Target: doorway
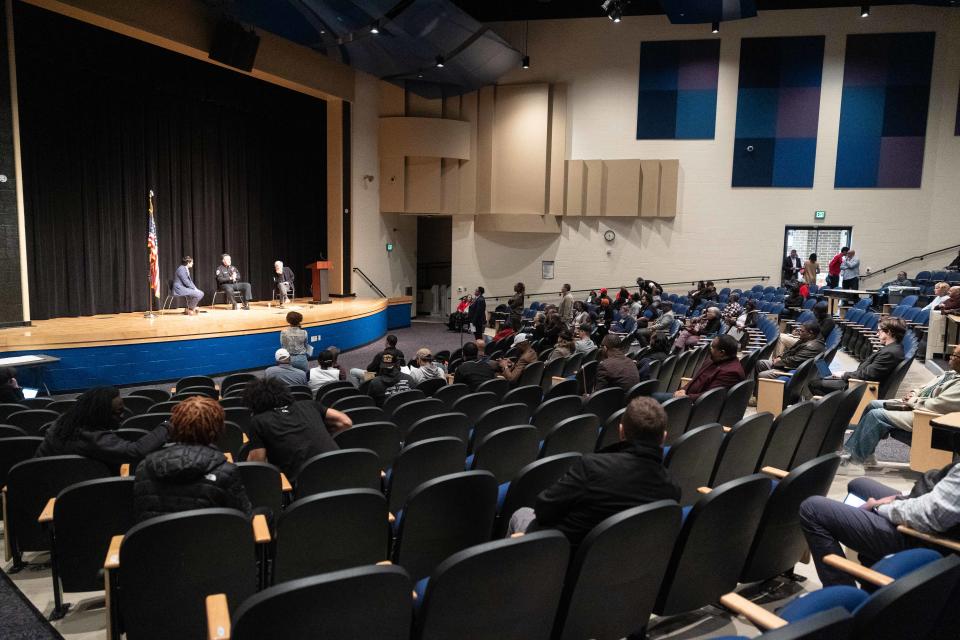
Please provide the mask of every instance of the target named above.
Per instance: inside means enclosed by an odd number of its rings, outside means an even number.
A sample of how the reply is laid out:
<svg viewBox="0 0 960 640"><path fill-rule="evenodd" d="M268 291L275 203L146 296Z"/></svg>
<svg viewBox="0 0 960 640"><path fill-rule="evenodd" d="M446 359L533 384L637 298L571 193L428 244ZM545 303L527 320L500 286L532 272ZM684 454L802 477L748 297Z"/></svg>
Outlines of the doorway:
<svg viewBox="0 0 960 640"><path fill-rule="evenodd" d="M817 259L820 269L817 279L818 286L824 286L827 273L827 267L830 261L839 251L841 247L850 246L852 238L852 227L802 226L786 226L784 244L782 256L788 255L791 249L796 249L801 261L805 262L810 254L817 254Z"/></svg>
<svg viewBox="0 0 960 640"><path fill-rule="evenodd" d="M417 216L417 315L443 319L447 318L450 312L451 263L452 251L452 216Z"/></svg>

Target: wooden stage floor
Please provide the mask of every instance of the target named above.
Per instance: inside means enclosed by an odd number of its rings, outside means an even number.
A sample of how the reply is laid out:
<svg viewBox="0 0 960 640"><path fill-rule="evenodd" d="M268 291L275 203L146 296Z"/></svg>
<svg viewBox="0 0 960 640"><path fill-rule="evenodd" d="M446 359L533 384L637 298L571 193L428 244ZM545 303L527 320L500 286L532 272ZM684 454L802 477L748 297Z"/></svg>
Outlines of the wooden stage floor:
<svg viewBox="0 0 960 640"><path fill-rule="evenodd" d="M388 306L388 300L381 298L359 298L333 299L330 304L316 305L310 303L308 298L299 298L282 308L265 302L252 302L249 310L233 310L227 305L212 307L197 307L202 313L195 316L186 316L178 308L146 319L143 312L111 314L83 317L69 317L34 321L33 326L0 329L0 352L11 351L75 348L207 338L276 331L286 326L285 315L294 309L304 315L303 328L313 327L361 318L383 311Z"/></svg>

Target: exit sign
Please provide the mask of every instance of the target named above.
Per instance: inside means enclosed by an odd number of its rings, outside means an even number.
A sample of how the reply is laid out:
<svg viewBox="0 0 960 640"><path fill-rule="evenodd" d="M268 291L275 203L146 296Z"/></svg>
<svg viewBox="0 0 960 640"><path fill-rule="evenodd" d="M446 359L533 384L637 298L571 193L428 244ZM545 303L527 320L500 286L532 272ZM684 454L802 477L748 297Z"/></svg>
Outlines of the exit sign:
<svg viewBox="0 0 960 640"><path fill-rule="evenodd" d="M826 214L825 210L819 210L815 211L815 219L818 220L824 220L826 216Z"/></svg>
<svg viewBox="0 0 960 640"><path fill-rule="evenodd" d="M386 243L386 251L388 252L392 252L394 248L394 247L393 243Z"/></svg>

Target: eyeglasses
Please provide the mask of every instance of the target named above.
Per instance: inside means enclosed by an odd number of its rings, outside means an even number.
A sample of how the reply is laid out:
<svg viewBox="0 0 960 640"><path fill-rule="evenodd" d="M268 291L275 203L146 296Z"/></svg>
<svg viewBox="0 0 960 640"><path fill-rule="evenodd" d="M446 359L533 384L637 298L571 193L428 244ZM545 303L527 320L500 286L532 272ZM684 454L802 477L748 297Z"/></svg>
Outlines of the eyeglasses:
<svg viewBox="0 0 960 640"><path fill-rule="evenodd" d="M955 358L960 358L960 353L951 353L949 357L950 359Z"/></svg>

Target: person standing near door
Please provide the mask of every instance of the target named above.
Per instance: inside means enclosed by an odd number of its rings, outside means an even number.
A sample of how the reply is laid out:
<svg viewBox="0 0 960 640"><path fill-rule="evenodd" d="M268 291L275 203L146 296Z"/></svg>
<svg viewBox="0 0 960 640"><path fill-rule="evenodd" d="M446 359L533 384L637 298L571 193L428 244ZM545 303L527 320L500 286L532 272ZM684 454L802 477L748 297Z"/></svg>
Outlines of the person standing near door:
<svg viewBox="0 0 960 640"><path fill-rule="evenodd" d="M796 280L799 273L802 270L801 261L797 254L796 249L791 249L788 255L784 257L782 265L782 284Z"/></svg>
<svg viewBox="0 0 960 640"><path fill-rule="evenodd" d="M804 264L803 271L803 278L808 286L812 286L816 284L816 277L820 270L817 260L817 254L812 252Z"/></svg>
<svg viewBox="0 0 960 640"><path fill-rule="evenodd" d="M856 255L856 251L852 249L848 250L841 263L841 270L842 288L847 289L854 290L858 289L859 281L859 276L860 260Z"/></svg>
<svg viewBox="0 0 960 640"><path fill-rule="evenodd" d="M839 253L832 258L828 266L827 285L832 288L836 288L840 285L841 265L844 258L849 250L849 247L845 246L841 248Z"/></svg>

